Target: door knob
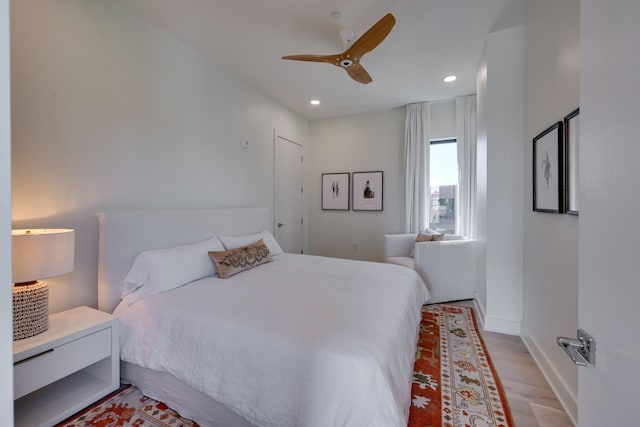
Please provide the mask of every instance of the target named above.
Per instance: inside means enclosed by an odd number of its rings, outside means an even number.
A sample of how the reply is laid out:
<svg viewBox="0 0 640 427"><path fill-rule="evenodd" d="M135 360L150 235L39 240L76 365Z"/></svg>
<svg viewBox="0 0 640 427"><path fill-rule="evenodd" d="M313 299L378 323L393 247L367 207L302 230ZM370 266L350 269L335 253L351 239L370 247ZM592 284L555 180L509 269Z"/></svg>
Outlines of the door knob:
<svg viewBox="0 0 640 427"><path fill-rule="evenodd" d="M556 339L557 343L567 354L576 365L581 366L595 365L596 341L582 329L578 329L577 334L577 339L573 339L564 337L557 337Z"/></svg>
<svg viewBox="0 0 640 427"><path fill-rule="evenodd" d="M278 228L285 226L286 224L278 222L277 224Z"/></svg>

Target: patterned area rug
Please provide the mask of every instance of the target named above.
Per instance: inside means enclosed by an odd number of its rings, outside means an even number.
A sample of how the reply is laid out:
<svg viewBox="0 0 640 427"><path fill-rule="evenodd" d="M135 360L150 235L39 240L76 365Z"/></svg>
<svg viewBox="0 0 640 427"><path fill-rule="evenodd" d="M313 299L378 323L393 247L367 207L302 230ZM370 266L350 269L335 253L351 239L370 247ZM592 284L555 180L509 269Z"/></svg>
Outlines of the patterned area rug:
<svg viewBox="0 0 640 427"><path fill-rule="evenodd" d="M145 396L135 387L127 385L121 388L107 397L69 419L57 425L56 427L166 427L198 427L197 423L180 417L177 413L169 408L163 403L154 400Z"/></svg>
<svg viewBox="0 0 640 427"><path fill-rule="evenodd" d="M424 305L414 368L409 422L408 427L513 427L505 395L481 337L478 333L472 307L440 305ZM197 423L183 418L162 403L146 397L135 387L126 386L56 427L198 427Z"/></svg>
<svg viewBox="0 0 640 427"><path fill-rule="evenodd" d="M513 423L504 393L483 341L477 330L472 308L446 305L427 305L422 308L422 318L414 368L409 427L464 427L471 426L512 427Z"/></svg>

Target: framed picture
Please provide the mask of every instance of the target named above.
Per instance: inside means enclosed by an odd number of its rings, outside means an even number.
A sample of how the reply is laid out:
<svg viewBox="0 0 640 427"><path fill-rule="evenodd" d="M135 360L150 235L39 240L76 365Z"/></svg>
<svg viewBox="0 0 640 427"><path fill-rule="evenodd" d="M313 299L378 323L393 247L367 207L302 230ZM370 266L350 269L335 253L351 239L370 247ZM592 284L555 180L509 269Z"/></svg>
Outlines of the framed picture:
<svg viewBox="0 0 640 427"><path fill-rule="evenodd" d="M564 182L563 171L563 123L559 121L554 124L535 137L533 140L533 211L555 213L562 213L564 200L563 195Z"/></svg>
<svg viewBox="0 0 640 427"><path fill-rule="evenodd" d="M353 210L378 211L383 211L383 171L375 171L371 172L353 172L353 195L352 206Z"/></svg>
<svg viewBox="0 0 640 427"><path fill-rule="evenodd" d="M579 107L564 118L565 146L565 213L572 215L578 215L579 210L578 195L579 184L578 177L579 130Z"/></svg>
<svg viewBox="0 0 640 427"><path fill-rule="evenodd" d="M328 173L322 174L322 210L349 210L350 173L346 172L347 173Z"/></svg>

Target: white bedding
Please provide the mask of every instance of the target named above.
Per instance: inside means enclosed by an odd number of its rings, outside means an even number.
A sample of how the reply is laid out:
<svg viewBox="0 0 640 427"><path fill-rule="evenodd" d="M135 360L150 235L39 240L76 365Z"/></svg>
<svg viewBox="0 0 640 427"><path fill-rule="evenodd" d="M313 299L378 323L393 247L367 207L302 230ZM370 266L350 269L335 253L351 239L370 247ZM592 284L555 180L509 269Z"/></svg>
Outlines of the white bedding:
<svg viewBox="0 0 640 427"><path fill-rule="evenodd" d="M303 255L284 254L275 257L273 261L227 279L209 277L170 291L146 297L129 306L121 304L114 313L120 318L121 359L144 367L167 372L232 409L257 426L319 426L406 426L409 408L411 379L421 307L428 297L425 285L414 270L392 265Z"/></svg>

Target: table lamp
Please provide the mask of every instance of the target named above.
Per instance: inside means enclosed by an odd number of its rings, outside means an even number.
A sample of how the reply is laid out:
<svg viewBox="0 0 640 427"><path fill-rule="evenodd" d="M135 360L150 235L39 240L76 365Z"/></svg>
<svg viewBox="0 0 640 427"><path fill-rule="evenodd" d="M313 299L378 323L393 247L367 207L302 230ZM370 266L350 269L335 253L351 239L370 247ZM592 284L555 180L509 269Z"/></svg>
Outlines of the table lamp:
<svg viewBox="0 0 640 427"><path fill-rule="evenodd" d="M73 271L75 260L75 231L70 229L20 229L12 231L12 246L13 306L13 340L25 339L44 332L48 329L48 284L37 280L58 276Z"/></svg>

